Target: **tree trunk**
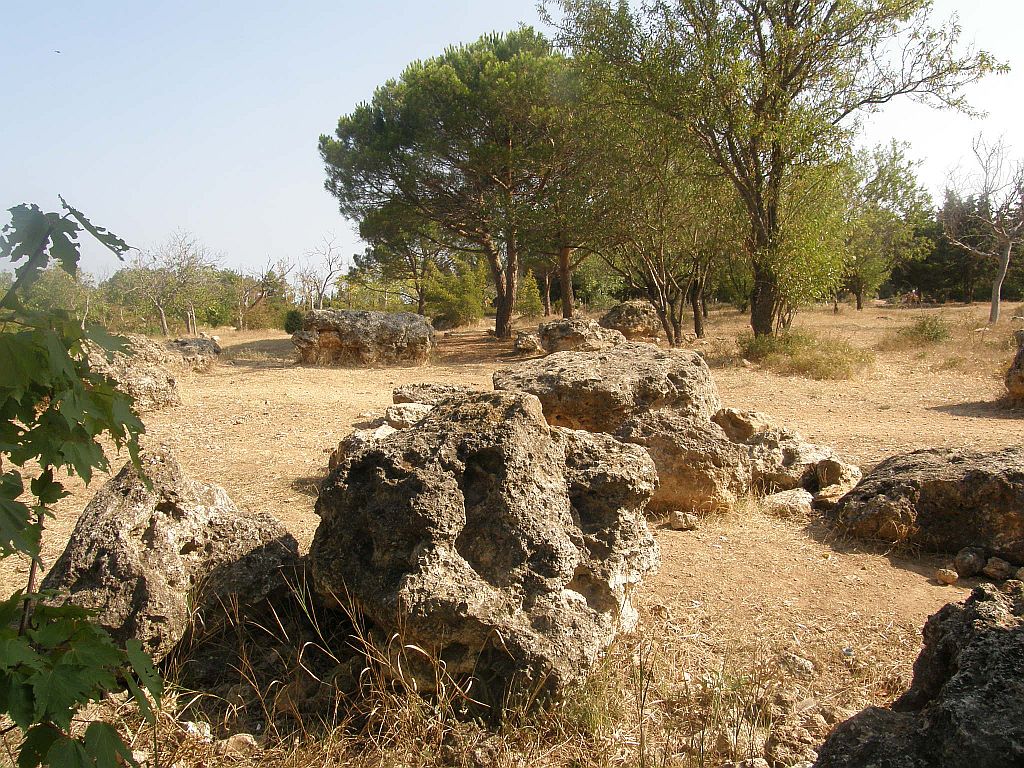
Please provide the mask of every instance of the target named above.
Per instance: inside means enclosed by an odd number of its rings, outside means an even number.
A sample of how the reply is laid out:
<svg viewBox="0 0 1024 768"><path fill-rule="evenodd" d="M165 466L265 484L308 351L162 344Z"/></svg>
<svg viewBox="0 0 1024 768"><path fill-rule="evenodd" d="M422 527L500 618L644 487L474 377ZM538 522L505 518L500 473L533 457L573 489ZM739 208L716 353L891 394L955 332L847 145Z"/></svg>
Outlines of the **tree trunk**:
<svg viewBox="0 0 1024 768"><path fill-rule="evenodd" d="M1001 256L998 270L993 280L991 304L989 324L993 324L997 323L1000 317L1001 301L1001 291L1008 269L1011 255L1012 243L1007 243Z"/></svg>
<svg viewBox="0 0 1024 768"><path fill-rule="evenodd" d="M496 307L495 336L499 339L509 339L512 335L512 320L518 287L519 259L517 233L513 230L506 233L505 244L505 260L503 265L500 259L500 255L493 247L488 249L488 256L495 281L496 289L495 303Z"/></svg>
<svg viewBox="0 0 1024 768"><path fill-rule="evenodd" d="M754 286L751 297L751 316L750 323L755 336L767 336L774 335L776 331L776 325L779 290L776 278L770 268L755 261L753 265Z"/></svg>
<svg viewBox="0 0 1024 768"><path fill-rule="evenodd" d="M416 285L417 297L417 313L422 316L425 316L425 288L421 285Z"/></svg>
<svg viewBox="0 0 1024 768"><path fill-rule="evenodd" d="M690 302L692 307L694 332L698 338L705 338L705 333L703 305L703 286L702 281L696 279L692 281L690 289Z"/></svg>
<svg viewBox="0 0 1024 768"><path fill-rule="evenodd" d="M563 318L570 319L574 318L574 298L572 284L572 268L571 261L572 247L563 246L559 248L558 258L559 264L559 276L561 293L562 311Z"/></svg>
<svg viewBox="0 0 1024 768"><path fill-rule="evenodd" d="M158 305L157 307L159 314L162 334L166 337L170 336L167 322L166 315L163 307Z"/></svg>
<svg viewBox="0 0 1024 768"><path fill-rule="evenodd" d="M855 291L856 303L856 308L859 312L863 309L864 295L864 289L859 289Z"/></svg>
<svg viewBox="0 0 1024 768"><path fill-rule="evenodd" d="M702 284L700 295L701 312L704 320L707 320L709 317L709 312L707 299L705 291L705 285Z"/></svg>
<svg viewBox="0 0 1024 768"><path fill-rule="evenodd" d="M544 283L543 306L543 312L545 317L549 317L552 313L551 300L551 275L549 271L545 271L543 278Z"/></svg>

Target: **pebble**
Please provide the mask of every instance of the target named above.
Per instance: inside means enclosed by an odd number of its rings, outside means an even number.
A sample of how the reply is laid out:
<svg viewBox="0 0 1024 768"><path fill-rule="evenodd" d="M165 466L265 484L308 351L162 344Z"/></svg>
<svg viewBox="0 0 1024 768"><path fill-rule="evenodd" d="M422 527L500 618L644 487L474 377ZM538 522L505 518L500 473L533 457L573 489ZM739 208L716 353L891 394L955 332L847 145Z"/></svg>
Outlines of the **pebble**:
<svg viewBox="0 0 1024 768"><path fill-rule="evenodd" d="M259 749L258 744L254 736L248 733L238 733L220 741L216 742L215 747L217 754L228 756L249 756L255 753Z"/></svg>
<svg viewBox="0 0 1024 768"><path fill-rule="evenodd" d="M1011 578L1015 573L1017 569L1010 563L1002 559L995 557L991 557L987 562L982 571L985 575L995 580L1005 580Z"/></svg>
<svg viewBox="0 0 1024 768"><path fill-rule="evenodd" d="M935 579L940 583L946 585L951 585L955 584L959 577L959 574L954 570L946 568L940 568L935 573Z"/></svg>
<svg viewBox="0 0 1024 768"><path fill-rule="evenodd" d="M697 516L677 510L670 513L669 524L673 530L682 531L688 531L695 530L698 526Z"/></svg>

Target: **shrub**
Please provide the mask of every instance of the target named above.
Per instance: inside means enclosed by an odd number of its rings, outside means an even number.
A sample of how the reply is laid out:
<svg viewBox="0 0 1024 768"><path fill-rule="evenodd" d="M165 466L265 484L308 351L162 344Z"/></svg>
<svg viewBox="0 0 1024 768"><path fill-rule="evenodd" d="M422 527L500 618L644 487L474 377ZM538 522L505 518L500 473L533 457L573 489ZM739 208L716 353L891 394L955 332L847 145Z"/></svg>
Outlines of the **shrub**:
<svg viewBox="0 0 1024 768"><path fill-rule="evenodd" d="M543 304L541 298L539 282L532 270L524 275L516 300L515 311L526 318L535 318L543 315Z"/></svg>
<svg viewBox="0 0 1024 768"><path fill-rule="evenodd" d="M486 266L481 261L476 267L466 262L457 262L452 273L443 272L432 265L426 279L425 291L428 314L440 322L438 327L454 327L475 322L483 317L486 298L487 277Z"/></svg>
<svg viewBox="0 0 1024 768"><path fill-rule="evenodd" d="M792 331L778 336L754 336L748 333L740 336L738 342L742 356L784 375L799 375L818 380L833 380L850 379L867 368L873 361L873 357L869 351L856 347L845 340L834 338L823 339L809 333Z"/></svg>
<svg viewBox="0 0 1024 768"><path fill-rule="evenodd" d="M880 342L879 348L885 350L902 350L911 347L922 347L936 345L952 338L952 330L948 322L942 317L938 315L923 315L913 322L890 333Z"/></svg>
<svg viewBox="0 0 1024 768"><path fill-rule="evenodd" d="M293 334L301 329L304 317L303 313L299 310L295 309L291 309L287 311L284 319L283 328L286 333Z"/></svg>

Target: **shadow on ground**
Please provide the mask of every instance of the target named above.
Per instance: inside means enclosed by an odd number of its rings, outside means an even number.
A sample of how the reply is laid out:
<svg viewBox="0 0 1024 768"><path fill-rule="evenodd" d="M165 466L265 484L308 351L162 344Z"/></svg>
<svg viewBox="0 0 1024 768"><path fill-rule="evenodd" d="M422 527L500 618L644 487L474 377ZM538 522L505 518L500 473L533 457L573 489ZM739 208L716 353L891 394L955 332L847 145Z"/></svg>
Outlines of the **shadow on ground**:
<svg viewBox="0 0 1024 768"><path fill-rule="evenodd" d="M929 410L946 413L951 415L975 418L1017 420L1024 420L1024 406L1011 404L1006 398L993 401L976 401L929 407Z"/></svg>
<svg viewBox="0 0 1024 768"><path fill-rule="evenodd" d="M289 338L283 339L268 339L245 342L225 347L221 357L222 362L230 365L255 368L277 368L292 367L296 365L296 355L295 348Z"/></svg>

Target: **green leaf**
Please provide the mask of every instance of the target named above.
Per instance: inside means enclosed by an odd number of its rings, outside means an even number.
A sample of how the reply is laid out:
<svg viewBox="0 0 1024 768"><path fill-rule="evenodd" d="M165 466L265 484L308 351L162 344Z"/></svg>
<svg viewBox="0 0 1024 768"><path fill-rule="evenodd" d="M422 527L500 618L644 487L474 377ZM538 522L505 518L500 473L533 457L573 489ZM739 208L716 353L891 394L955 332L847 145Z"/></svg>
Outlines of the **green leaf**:
<svg viewBox="0 0 1024 768"><path fill-rule="evenodd" d="M93 768L93 764L81 743L67 736L60 735L47 752L44 763L51 768Z"/></svg>
<svg viewBox="0 0 1024 768"><path fill-rule="evenodd" d="M155 719L154 714L151 706L145 694L131 676L127 675L125 678L126 685L133 697L146 721L150 724L155 724Z"/></svg>
<svg viewBox="0 0 1024 768"><path fill-rule="evenodd" d="M35 698L33 715L35 723L51 720L60 727L66 729L70 727L71 718L80 705L89 700L90 686L80 671L68 666L58 664L51 669L38 671L26 679L31 688Z"/></svg>
<svg viewBox="0 0 1024 768"><path fill-rule="evenodd" d="M39 669L42 665L42 660L38 653L33 649L26 638L21 635L0 639L0 669L7 671L19 666L25 666L30 668Z"/></svg>
<svg viewBox="0 0 1024 768"><path fill-rule="evenodd" d="M158 702L163 692L163 682L153 663L151 657L143 650L140 642L133 638L127 641L125 647L126 655L132 668L142 684Z"/></svg>
<svg viewBox="0 0 1024 768"><path fill-rule="evenodd" d="M59 196L62 205L78 222L85 229L97 240L113 252L118 258L123 260L123 255L132 249L127 243L116 235L101 227L94 225L78 210L68 204L63 197Z"/></svg>
<svg viewBox="0 0 1024 768"><path fill-rule="evenodd" d="M20 749L17 764L18 768L36 768L42 764L55 741L62 736L61 732L49 724L38 724L30 728Z"/></svg>
<svg viewBox="0 0 1024 768"><path fill-rule="evenodd" d="M31 687L25 683L21 677L6 673L0 673L0 711L6 712L17 726L24 730L28 728L37 721L34 717L34 705Z"/></svg>
<svg viewBox="0 0 1024 768"><path fill-rule="evenodd" d="M51 468L47 468L41 475L33 479L30 485L32 493L38 498L41 504L48 506L53 504L69 495L61 483L53 480L53 473Z"/></svg>
<svg viewBox="0 0 1024 768"><path fill-rule="evenodd" d="M94 759L97 768L117 768L122 764L118 758L133 766L137 765L130 750L125 744L116 730L106 722L94 721L87 728L84 739L86 752Z"/></svg>

